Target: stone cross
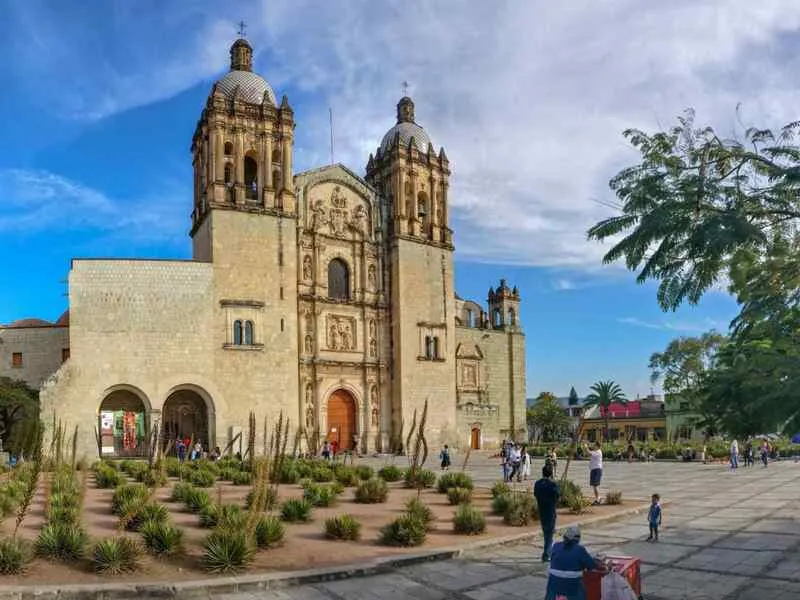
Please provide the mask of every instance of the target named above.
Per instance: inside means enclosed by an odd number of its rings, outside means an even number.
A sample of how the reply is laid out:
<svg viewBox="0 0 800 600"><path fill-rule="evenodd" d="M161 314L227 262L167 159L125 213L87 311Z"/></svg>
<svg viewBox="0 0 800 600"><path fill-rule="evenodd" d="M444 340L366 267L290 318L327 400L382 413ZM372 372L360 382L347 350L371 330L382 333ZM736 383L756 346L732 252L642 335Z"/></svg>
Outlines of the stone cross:
<svg viewBox="0 0 800 600"><path fill-rule="evenodd" d="M402 83L403 93L403 97L408 96L408 91L409 85L407 81L405 81Z"/></svg>
<svg viewBox="0 0 800 600"><path fill-rule="evenodd" d="M238 30L238 34L240 38L244 38L245 37L246 29L246 25L244 21L240 21L238 24L239 28Z"/></svg>

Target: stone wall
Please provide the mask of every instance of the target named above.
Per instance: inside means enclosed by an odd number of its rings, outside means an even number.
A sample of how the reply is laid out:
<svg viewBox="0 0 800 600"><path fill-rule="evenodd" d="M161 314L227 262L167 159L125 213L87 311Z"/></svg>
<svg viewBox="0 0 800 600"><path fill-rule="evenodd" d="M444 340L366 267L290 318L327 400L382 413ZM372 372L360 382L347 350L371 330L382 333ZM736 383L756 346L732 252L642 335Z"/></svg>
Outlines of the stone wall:
<svg viewBox="0 0 800 600"><path fill-rule="evenodd" d="M69 351L69 328L64 326L45 326L41 327L0 328L0 377L7 377L26 382L32 389L38 389L45 380L57 370L63 361L64 350ZM22 367L14 367L12 358L14 353L22 353Z"/></svg>

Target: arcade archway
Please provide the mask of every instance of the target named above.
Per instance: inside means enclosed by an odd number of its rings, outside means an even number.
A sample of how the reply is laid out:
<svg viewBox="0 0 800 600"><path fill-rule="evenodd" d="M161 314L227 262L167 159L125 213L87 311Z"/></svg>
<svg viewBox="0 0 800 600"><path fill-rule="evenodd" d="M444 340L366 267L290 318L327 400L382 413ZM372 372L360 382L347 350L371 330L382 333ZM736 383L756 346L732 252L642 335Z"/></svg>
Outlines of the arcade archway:
<svg viewBox="0 0 800 600"><path fill-rule="evenodd" d="M146 456L149 442L150 406L146 396L138 389L125 386L109 389L100 404L98 415L98 429L100 437L100 454L105 457L137 457Z"/></svg>
<svg viewBox="0 0 800 600"><path fill-rule="evenodd" d="M213 446L213 431L211 425L211 414L214 410L209 405L209 401L197 390L188 388L175 390L167 397L162 410L162 438L168 442L173 442L179 439L184 440L188 439L202 444L204 451L209 451Z"/></svg>

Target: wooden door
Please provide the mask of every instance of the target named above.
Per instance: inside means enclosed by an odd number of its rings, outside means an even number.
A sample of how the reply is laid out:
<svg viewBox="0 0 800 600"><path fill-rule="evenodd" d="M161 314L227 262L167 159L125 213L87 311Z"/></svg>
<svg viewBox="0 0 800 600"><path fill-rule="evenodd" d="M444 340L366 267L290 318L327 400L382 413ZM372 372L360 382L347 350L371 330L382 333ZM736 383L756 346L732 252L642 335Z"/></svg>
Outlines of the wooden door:
<svg viewBox="0 0 800 600"><path fill-rule="evenodd" d="M471 449L480 449L480 428L473 428L471 431Z"/></svg>
<svg viewBox="0 0 800 600"><path fill-rule="evenodd" d="M353 436L356 432L356 418L355 403L351 395L347 392L343 390L338 390L330 396L328 403L327 414L328 440L337 442L337 451L348 450L353 447Z"/></svg>

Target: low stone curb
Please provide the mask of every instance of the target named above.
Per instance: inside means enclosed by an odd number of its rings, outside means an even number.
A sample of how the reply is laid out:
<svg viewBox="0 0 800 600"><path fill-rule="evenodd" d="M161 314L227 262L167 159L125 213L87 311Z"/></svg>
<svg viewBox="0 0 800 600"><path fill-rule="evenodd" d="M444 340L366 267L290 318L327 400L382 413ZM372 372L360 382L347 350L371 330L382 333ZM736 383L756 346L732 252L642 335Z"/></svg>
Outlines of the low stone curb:
<svg viewBox="0 0 800 600"><path fill-rule="evenodd" d="M386 573L404 567L427 562L451 559L476 550L533 540L542 535L538 530L503 537L474 541L454 547L449 547L398 556L384 557L361 563L300 571L252 574L196 580L176 583L163 582L143 583L76 584L44 586L35 585L19 586L0 586L0 600L120 600L134 598L163 598L198 599L207 598L212 594L230 594L244 592L255 592ZM610 522L645 512L650 505L642 504L632 508L608 515L585 518L576 523L581 527Z"/></svg>

